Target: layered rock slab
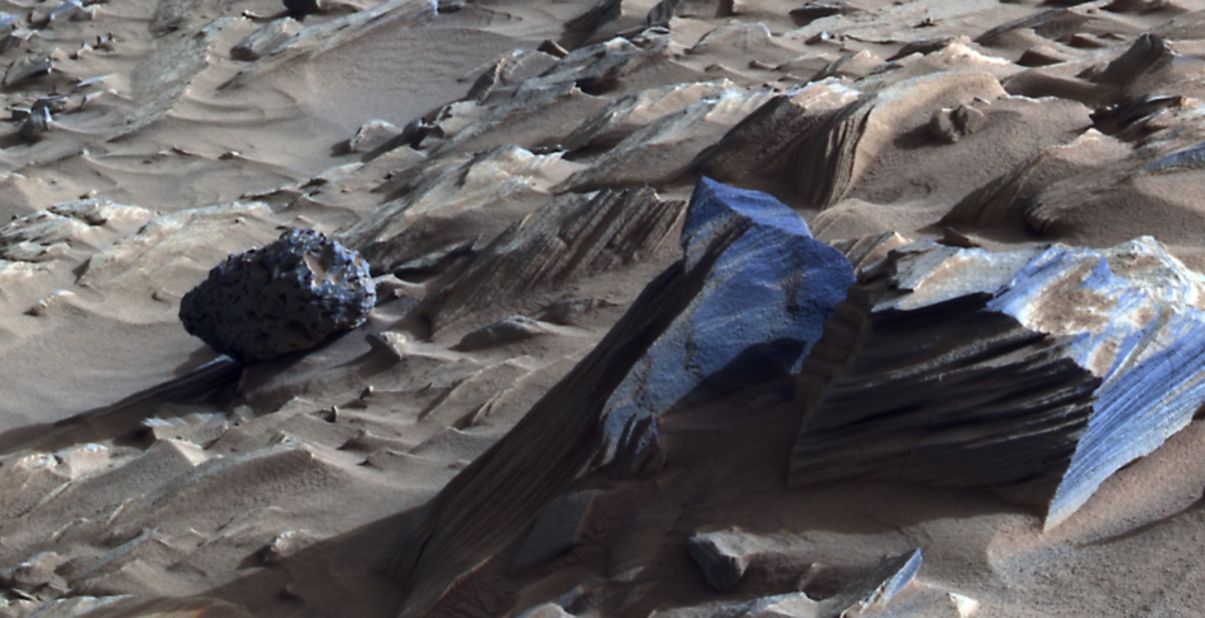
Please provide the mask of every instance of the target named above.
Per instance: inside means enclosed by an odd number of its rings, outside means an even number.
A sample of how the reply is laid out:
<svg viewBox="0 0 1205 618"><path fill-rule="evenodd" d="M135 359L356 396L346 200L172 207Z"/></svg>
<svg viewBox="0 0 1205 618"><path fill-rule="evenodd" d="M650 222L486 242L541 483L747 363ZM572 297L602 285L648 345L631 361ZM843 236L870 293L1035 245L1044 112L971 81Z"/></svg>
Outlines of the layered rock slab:
<svg viewBox="0 0 1205 618"><path fill-rule="evenodd" d="M652 435L637 426L652 427L656 418L677 406L703 401L798 370L836 305L843 300L853 277L852 267L838 251L812 238L804 220L768 194L738 189L702 177L696 188L686 218L681 241L687 264L704 259L715 239L733 235L731 243L716 259L702 288L667 330L637 362L608 400L604 413L603 461L610 461L620 451L639 468L639 461L652 457Z"/></svg>
<svg viewBox="0 0 1205 618"><path fill-rule="evenodd" d="M894 250L879 266L865 272L802 373L798 397L808 406L790 464L791 485L862 476L887 477L942 485L969 486L1037 481L1049 529L1071 515L1120 467L1151 452L1187 424L1205 401L1205 278L1189 270L1152 239L1142 238L1105 250L1055 246L998 253L921 243Z"/></svg>
<svg viewBox="0 0 1205 618"><path fill-rule="evenodd" d="M853 279L851 266L839 252L811 238L805 223L797 214L767 194L737 189L702 178L688 208L682 238L685 257L652 281L596 348L540 400L512 431L463 471L438 496L406 521L392 559L394 573L410 593L400 616L424 616L455 582L509 543L514 542L547 503L560 493L583 471L611 459L632 473L657 457L655 426L659 417L688 395L699 399L780 376L798 367Z"/></svg>

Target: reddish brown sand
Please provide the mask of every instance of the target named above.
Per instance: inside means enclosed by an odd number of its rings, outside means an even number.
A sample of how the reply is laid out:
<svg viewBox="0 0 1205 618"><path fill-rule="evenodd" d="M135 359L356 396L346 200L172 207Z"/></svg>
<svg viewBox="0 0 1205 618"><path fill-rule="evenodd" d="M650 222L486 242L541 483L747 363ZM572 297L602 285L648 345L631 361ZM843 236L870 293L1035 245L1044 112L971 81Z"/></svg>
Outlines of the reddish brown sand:
<svg viewBox="0 0 1205 618"><path fill-rule="evenodd" d="M790 14L805 1L683 1L666 29L643 31L654 0L614 1L614 20L577 19L595 4L587 0L442 2L354 0L281 28L292 36L258 61L235 59L230 50L262 24L240 15L276 13L273 0L142 0L89 4L90 17L40 22L54 1L31 5L9 0L3 8L36 32L2 53L3 64L49 53L52 72L3 87L0 98L13 109L52 93L67 94L66 107L34 144L23 142L11 120L0 162L0 413L0 616L395 616L413 594L385 574L402 521L505 433L602 338L642 288L678 256L677 219L699 169L733 184L770 191L802 213L819 239L833 241L886 232L995 249L1055 241L1100 247L1151 234L1191 268L1205 270L1205 172L1199 161L1151 171L1152 161L1205 142L1205 2L1190 0L1008 1L852 0L844 13L808 21ZM799 411L770 397L748 394L665 421L677 458L652 478L620 482L587 476L577 485L604 489L578 546L560 559L513 574L514 547L478 556L480 567L427 591L433 616L503 616L557 600L577 615L630 616L798 589L801 564L770 564L726 596L709 589L681 546L683 535L700 528L738 528L809 547L808 560L841 575L920 544L926 561L898 616L1195 616L1205 607L1205 427L1197 420L1159 450L1118 473L1071 520L1043 534L1040 513L1013 492L954 491L867 480L788 491L782 478ZM194 371L217 356L178 324L178 300L226 255L270 241L286 226L314 226L366 251L381 273L430 257L382 280L382 301L369 324L321 349L250 368L234 383L225 370ZM529 288L441 289L502 231L545 225L534 213L557 195L647 186L658 217L615 214L638 251L608 245L587 264ZM803 121L757 137L726 159L701 156L772 97L790 94ZM485 347L459 344L465 334L510 315L535 316L560 300L592 300L567 320L545 320L539 336ZM876 100L850 140L794 139L848 104ZM371 119L429 127L362 152L349 152L348 140ZM1143 32L1157 32L1172 50L1152 64L1113 64ZM521 260L557 264L584 242L563 234ZM598 52L558 77L547 40ZM1164 94L1131 124L1110 120L1108 107ZM964 133L943 132L940 118L963 105L978 119ZM734 407L749 421L716 435L708 419ZM607 73L589 70L628 54L639 58Z"/></svg>

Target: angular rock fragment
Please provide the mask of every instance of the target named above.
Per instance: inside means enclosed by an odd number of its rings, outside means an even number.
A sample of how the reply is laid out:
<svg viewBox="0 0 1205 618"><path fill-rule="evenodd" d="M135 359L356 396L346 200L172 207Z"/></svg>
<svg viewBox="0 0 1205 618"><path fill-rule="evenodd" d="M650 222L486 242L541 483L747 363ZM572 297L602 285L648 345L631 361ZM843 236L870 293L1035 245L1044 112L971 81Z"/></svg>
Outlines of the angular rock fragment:
<svg viewBox="0 0 1205 618"><path fill-rule="evenodd" d="M269 50L276 47L295 34L297 21L290 18L279 18L270 21L260 26L234 46L231 50L231 57L238 60L247 61L257 60Z"/></svg>
<svg viewBox="0 0 1205 618"><path fill-rule="evenodd" d="M613 146L635 131L664 116L680 112L699 100L718 96L737 87L729 79L683 84L677 84L644 90L621 98L578 127L564 139L562 146L571 151L586 147L608 147Z"/></svg>
<svg viewBox="0 0 1205 618"><path fill-rule="evenodd" d="M696 533L689 538L686 546L691 557L701 570L708 584L715 589L722 592L730 590L740 581L749 565L751 550L757 550L756 546L750 547L751 539L738 534L719 532L721 533Z"/></svg>
<svg viewBox="0 0 1205 618"><path fill-rule="evenodd" d="M884 558L868 573L847 585L837 594L822 603L836 616L863 615L870 609L881 609L887 606L897 594L910 584L918 572L923 562L922 551L918 548L900 555Z"/></svg>
<svg viewBox="0 0 1205 618"><path fill-rule="evenodd" d="M182 298L179 315L186 329L215 349L241 362L255 362L316 346L335 334L356 328L366 320L375 303L375 292L366 262L356 253L312 230L292 229L282 234L278 240L262 248L231 256L209 272L208 278Z"/></svg>
<svg viewBox="0 0 1205 618"><path fill-rule="evenodd" d="M468 333L452 348L461 351L469 351L513 343L536 337L550 332L537 321L527 317L515 315L504 319Z"/></svg>
<svg viewBox="0 0 1205 618"><path fill-rule="evenodd" d="M811 238L805 223L794 211L764 193L734 189L703 178L695 189L682 238L685 257L653 280L595 349L536 403L517 426L452 480L431 502L407 519L392 557L393 574L411 591L399 616L425 616L451 586L480 563L480 556L493 554L518 538L547 502L564 490L581 471L603 463L623 446L626 452L647 453L649 440L624 439L633 426L655 427L657 418L688 394L701 398L782 376L799 365L854 277L849 264L839 252ZM655 389L641 383L660 383Z"/></svg>
<svg viewBox="0 0 1205 618"><path fill-rule="evenodd" d="M833 78L810 83L796 92L775 96L731 129L721 140L698 155L692 166L707 175L721 181L736 181L759 177L772 177L784 172L783 168L789 165L791 151L801 139L817 128L839 110L858 98L859 93Z"/></svg>
<svg viewBox="0 0 1205 618"><path fill-rule="evenodd" d="M9 87L35 77L49 73L54 65L50 55L28 55L15 60L6 71L3 78L3 85Z"/></svg>
<svg viewBox="0 0 1205 618"><path fill-rule="evenodd" d="M845 0L811 0L801 7L790 11L789 14L797 26L805 26L818 19L858 11Z"/></svg>
<svg viewBox="0 0 1205 618"><path fill-rule="evenodd" d="M768 194L737 189L704 178L699 181L689 207L681 241L688 265L704 258L708 247L719 238L731 239L712 264L702 288L633 367L608 400L604 412L604 462L633 444L638 436L630 428L647 417L659 416L679 405L718 396L798 369L853 279L851 266L839 252L812 238L802 218Z"/></svg>
<svg viewBox="0 0 1205 618"><path fill-rule="evenodd" d="M794 485L859 476L887 477L941 485L978 486L1038 480L1049 529L1080 508L1105 480L1124 465L1147 454L1186 425L1205 400L1205 277L1188 269L1148 237L1103 250L1054 247L998 253L920 243L896 250L878 268L866 272L834 319L801 376L797 397L807 409L791 459L789 482Z"/></svg>
<svg viewBox="0 0 1205 618"><path fill-rule="evenodd" d="M960 105L952 109L944 108L939 110L932 116L929 126L930 133L934 138L947 143L954 143L982 127L985 119L985 114L976 108L966 105Z"/></svg>

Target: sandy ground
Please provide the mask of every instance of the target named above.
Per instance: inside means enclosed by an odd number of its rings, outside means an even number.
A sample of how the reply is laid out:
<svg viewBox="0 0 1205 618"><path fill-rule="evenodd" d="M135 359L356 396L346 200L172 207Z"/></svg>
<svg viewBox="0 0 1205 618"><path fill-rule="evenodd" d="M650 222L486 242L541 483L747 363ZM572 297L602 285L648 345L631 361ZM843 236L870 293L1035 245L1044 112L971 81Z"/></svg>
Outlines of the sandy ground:
<svg viewBox="0 0 1205 618"><path fill-rule="evenodd" d="M133 0L60 5L2 0L18 25L3 42L1 100L15 119L0 122L0 409L0 616L394 616L410 595L384 572L400 523L501 437L599 342L645 285L677 258L682 206L698 173L772 193L802 213L819 239L834 241L885 232L995 249L1057 241L1099 247L1150 234L1193 269L1205 269L1205 211L1199 146L1205 138L1205 2L1192 0L737 2L681 1L675 14L649 30L653 1L585 2L357 0L304 19L250 20L281 9L270 0ZM920 544L927 554L913 596L973 599L980 616L1193 616L1205 602L1205 432L1199 419L1153 455L1119 472L1072 521L1043 534L1039 514L1005 492L947 490L867 481L787 491L780 476L798 415L788 404L750 394L718 404L746 410L746 423L707 432L709 409L666 422L684 462L638 482L582 477L575 486L605 489L581 544L558 561L516 573L508 567L515 548L488 555L430 609L435 616L511 616L575 591L581 615L625 616L785 591L786 566L725 597L707 588L675 539L699 527L731 527L810 542L815 562L851 569ZM317 350L238 371L184 331L176 317L180 298L226 255L268 242L289 226L315 227L366 253L383 296L369 324ZM538 336L481 347L461 344L465 335L514 314L542 319ZM779 124L745 122L771 101L788 102L795 115ZM371 120L388 121L398 134L356 144L357 130ZM233 50L261 27L267 39L254 58ZM45 132L21 126L40 105L54 111ZM23 64L49 58L52 69L18 80ZM940 615L918 600L907 615ZM804 4L833 5L831 14L804 11ZM950 602L941 609L965 616L969 605ZM870 102L852 121L836 114Z"/></svg>

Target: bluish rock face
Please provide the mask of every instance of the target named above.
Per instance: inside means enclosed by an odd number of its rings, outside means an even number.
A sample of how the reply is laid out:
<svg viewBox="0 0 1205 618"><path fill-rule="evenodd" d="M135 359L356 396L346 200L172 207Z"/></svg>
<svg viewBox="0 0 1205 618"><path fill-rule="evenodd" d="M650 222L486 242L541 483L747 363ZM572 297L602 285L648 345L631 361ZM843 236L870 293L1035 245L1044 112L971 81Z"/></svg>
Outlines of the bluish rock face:
<svg viewBox="0 0 1205 618"><path fill-rule="evenodd" d="M370 275L368 263L357 253L313 230L290 229L269 245L229 257L209 273L208 278L182 298L179 316L187 331L203 340L213 348L241 362L255 362L314 347L336 334L356 328L366 321L376 301L375 287Z"/></svg>
<svg viewBox="0 0 1205 618"><path fill-rule="evenodd" d="M1148 454L1189 423L1205 399L1205 279L1185 267L1149 237L1104 250L1058 246L1001 253L920 243L899 249L860 281L855 293L866 301L859 307L842 309L843 331L862 333L854 340L835 333L825 338L829 375L818 377L807 364L800 382L811 381L800 397L807 410L792 458L790 481L795 484L857 476L881 476L946 485L986 485L1041 480L1048 502L1046 527L1057 525L1083 505L1107 478L1127 463ZM833 373L831 358L843 358Z"/></svg>
<svg viewBox="0 0 1205 618"><path fill-rule="evenodd" d="M732 392L797 370L814 343L820 338L824 325L855 279L850 265L841 253L813 238L800 215L766 193L738 189L704 178L697 185L689 205L681 241L687 269L709 268L700 290L634 367L609 399L604 414L603 462L611 460L619 450L633 473L656 439L635 427L656 428L655 418L675 406Z"/></svg>

